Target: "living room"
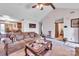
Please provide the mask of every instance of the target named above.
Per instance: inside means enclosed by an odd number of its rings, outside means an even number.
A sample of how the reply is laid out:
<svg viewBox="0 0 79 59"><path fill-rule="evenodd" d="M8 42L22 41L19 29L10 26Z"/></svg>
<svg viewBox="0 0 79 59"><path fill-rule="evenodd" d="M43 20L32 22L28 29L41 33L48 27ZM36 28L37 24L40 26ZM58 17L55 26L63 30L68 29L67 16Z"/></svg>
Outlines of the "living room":
<svg viewBox="0 0 79 59"><path fill-rule="evenodd" d="M79 55L79 47L78 49L79 45L79 38L78 34L79 30L78 27L79 29L79 10L77 5L79 5L78 3L71 3L73 4L69 3L49 3L43 5L47 5L42 9L38 8L39 7L33 8L31 7L37 5L43 4L41 3L0 3L0 55L3 56L25 56L29 55L44 56L72 56ZM55 9L50 6L52 4L55 6ZM36 49L33 49L34 45ZM29 47L30 46L31 46L31 48ZM27 44L25 43L29 43ZM30 45L28 46L28 44ZM42 49L41 47L42 45Z"/></svg>

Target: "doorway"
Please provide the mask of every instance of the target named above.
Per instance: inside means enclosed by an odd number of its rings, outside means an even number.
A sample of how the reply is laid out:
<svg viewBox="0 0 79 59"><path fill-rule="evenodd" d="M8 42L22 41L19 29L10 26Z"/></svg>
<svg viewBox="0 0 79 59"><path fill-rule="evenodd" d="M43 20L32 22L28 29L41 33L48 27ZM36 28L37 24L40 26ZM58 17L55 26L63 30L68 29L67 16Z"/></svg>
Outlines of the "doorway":
<svg viewBox="0 0 79 59"><path fill-rule="evenodd" d="M64 27L64 23L62 22L56 22L55 25L55 38L57 38L59 40L63 40L64 36L64 30L63 32Z"/></svg>

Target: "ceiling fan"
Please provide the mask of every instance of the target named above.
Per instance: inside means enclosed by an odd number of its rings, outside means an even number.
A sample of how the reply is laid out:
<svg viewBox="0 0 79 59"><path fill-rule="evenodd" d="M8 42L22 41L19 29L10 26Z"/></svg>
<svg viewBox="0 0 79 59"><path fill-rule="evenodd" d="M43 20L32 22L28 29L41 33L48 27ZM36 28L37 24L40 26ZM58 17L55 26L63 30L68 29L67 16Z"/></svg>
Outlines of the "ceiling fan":
<svg viewBox="0 0 79 59"><path fill-rule="evenodd" d="M44 6L50 6L55 10L56 9L54 5L51 3L37 3L37 4L32 6L32 8L40 8L40 10L43 10L44 8Z"/></svg>

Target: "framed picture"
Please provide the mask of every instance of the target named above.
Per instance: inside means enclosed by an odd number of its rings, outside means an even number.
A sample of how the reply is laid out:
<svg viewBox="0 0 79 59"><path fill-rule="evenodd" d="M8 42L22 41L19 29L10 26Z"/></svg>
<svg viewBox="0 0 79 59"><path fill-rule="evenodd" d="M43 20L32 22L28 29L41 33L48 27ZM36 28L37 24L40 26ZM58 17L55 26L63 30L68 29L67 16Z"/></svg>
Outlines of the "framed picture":
<svg viewBox="0 0 79 59"><path fill-rule="evenodd" d="M72 19L71 22L71 27L75 28L79 28L79 18L75 19Z"/></svg>
<svg viewBox="0 0 79 59"><path fill-rule="evenodd" d="M29 26L29 28L36 28L36 24L34 24L30 23Z"/></svg>

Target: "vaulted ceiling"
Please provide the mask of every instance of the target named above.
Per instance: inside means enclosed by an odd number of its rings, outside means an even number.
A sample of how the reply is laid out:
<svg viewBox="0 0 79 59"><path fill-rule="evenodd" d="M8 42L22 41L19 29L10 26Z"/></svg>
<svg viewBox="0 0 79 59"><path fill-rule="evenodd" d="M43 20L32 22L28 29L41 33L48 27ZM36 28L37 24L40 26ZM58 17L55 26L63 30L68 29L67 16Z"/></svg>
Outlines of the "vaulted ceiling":
<svg viewBox="0 0 79 59"><path fill-rule="evenodd" d="M41 11L41 10L36 8L32 9L31 6L34 4L32 3L0 3L0 15L7 15L15 19L19 19L32 20L40 21L43 17L47 15L51 10L54 11L50 6L43 8L45 9ZM77 3L72 3L74 4L70 3L69 4L67 3L54 3L55 7L58 8L66 8L75 9L79 9L79 4Z"/></svg>

